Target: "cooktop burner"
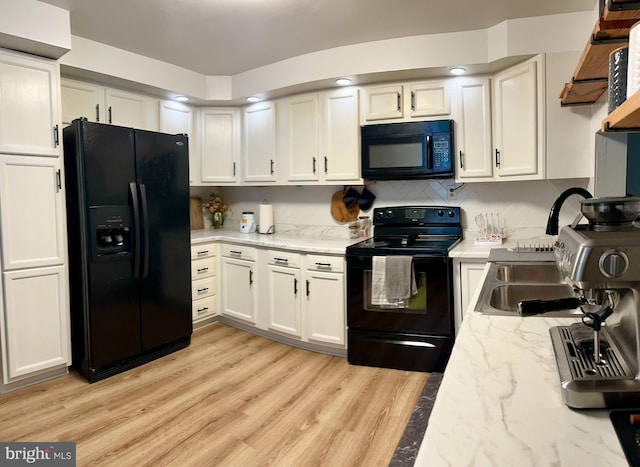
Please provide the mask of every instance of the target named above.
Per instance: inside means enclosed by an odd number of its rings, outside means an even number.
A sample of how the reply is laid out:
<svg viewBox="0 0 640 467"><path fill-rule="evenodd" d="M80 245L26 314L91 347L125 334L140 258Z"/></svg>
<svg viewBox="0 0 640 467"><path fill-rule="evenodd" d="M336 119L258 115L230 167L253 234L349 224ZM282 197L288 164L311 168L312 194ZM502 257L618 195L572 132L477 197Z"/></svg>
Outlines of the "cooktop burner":
<svg viewBox="0 0 640 467"><path fill-rule="evenodd" d="M462 240L462 232L460 222L460 208L452 207L400 206L401 207L378 208L374 209L374 237L362 241L347 248L347 253L373 255L397 254L426 255L447 255L451 248Z"/></svg>

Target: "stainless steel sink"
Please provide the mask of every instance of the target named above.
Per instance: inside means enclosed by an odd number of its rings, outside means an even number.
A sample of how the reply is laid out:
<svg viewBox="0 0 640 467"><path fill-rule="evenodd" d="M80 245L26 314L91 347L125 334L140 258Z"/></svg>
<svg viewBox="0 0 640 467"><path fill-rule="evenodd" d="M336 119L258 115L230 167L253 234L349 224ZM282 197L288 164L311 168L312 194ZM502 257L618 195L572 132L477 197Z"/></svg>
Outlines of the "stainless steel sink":
<svg viewBox="0 0 640 467"><path fill-rule="evenodd" d="M509 284L494 287L491 291L489 302L490 306L501 311L518 312L518 302L525 300L551 300L570 297L574 296L572 288L568 285L553 285L547 284L543 285L523 284Z"/></svg>
<svg viewBox="0 0 640 467"><path fill-rule="evenodd" d="M500 281L510 283L563 283L562 277L555 263L538 263L534 264L524 263L502 264L497 268L495 278Z"/></svg>
<svg viewBox="0 0 640 467"><path fill-rule="evenodd" d="M572 287L564 282L555 262L546 261L544 262L495 262L491 263L474 311L483 314L509 316L520 316L518 312L518 302L525 300L551 300L575 297ZM537 316L556 317L578 317L582 315L582 311L578 308L545 313Z"/></svg>

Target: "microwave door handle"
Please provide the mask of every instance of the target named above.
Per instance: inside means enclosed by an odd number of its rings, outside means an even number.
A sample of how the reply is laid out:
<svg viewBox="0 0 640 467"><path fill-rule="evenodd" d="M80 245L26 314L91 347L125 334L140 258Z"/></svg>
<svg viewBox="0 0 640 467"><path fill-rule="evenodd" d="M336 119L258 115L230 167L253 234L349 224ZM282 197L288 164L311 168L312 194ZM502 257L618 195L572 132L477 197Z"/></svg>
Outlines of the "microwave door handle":
<svg viewBox="0 0 640 467"><path fill-rule="evenodd" d="M426 161L427 169L432 170L433 168L433 156L432 139L431 135L427 135L426 138Z"/></svg>

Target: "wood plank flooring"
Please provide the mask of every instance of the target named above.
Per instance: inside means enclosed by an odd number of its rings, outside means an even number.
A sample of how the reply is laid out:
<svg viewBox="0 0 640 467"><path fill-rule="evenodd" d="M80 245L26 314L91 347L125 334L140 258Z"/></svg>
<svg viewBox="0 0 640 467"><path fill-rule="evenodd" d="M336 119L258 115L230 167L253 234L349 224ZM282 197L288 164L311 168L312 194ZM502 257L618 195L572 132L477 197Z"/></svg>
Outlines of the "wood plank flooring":
<svg viewBox="0 0 640 467"><path fill-rule="evenodd" d="M220 324L215 324L195 331L189 347L161 359L97 383L89 384L76 373L0 396L0 441L76 441L77 465L152 466L387 466L428 377L427 373L410 372L349 365L345 359L302 350L278 343Z"/></svg>

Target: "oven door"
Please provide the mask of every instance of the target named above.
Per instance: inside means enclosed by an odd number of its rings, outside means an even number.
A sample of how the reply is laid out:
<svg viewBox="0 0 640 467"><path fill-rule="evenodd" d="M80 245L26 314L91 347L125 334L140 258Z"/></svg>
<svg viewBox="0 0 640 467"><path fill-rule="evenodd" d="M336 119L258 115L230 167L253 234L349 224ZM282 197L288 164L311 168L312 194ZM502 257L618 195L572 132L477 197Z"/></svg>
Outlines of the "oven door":
<svg viewBox="0 0 640 467"><path fill-rule="evenodd" d="M400 307L395 306L373 305L371 292L372 256L363 256L347 255L347 315L349 328L376 331L434 335L439 336L453 336L453 317L452 270L450 259L445 256L426 257L414 256L413 262L418 292Z"/></svg>

